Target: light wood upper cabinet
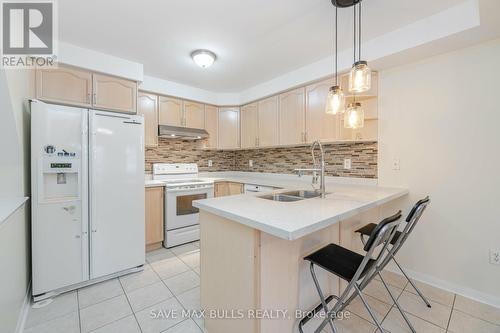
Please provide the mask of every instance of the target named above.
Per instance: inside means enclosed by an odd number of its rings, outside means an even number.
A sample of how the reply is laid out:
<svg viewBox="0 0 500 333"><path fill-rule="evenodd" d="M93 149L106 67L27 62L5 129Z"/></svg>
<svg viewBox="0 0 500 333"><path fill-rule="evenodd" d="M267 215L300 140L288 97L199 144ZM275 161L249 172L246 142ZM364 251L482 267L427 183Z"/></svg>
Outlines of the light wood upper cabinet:
<svg viewBox="0 0 500 333"><path fill-rule="evenodd" d="M159 96L159 124L162 125L183 126L183 101L179 99L169 97Z"/></svg>
<svg viewBox="0 0 500 333"><path fill-rule="evenodd" d="M94 99L93 106L97 108L130 113L136 113L137 109L137 83L135 82L110 76L101 74L93 74L93 83Z"/></svg>
<svg viewBox="0 0 500 333"><path fill-rule="evenodd" d="M252 148L258 146L258 103L252 103L242 107L240 112L241 122L241 148Z"/></svg>
<svg viewBox="0 0 500 333"><path fill-rule="evenodd" d="M216 182L214 185L214 196L217 197L236 195L244 193L244 185L243 183L222 181L224 182Z"/></svg>
<svg viewBox="0 0 500 333"><path fill-rule="evenodd" d="M150 250L161 247L161 243L164 238L164 187L149 187L145 189L145 212L146 246L147 250Z"/></svg>
<svg viewBox="0 0 500 333"><path fill-rule="evenodd" d="M55 69L37 69L35 78L36 82L36 98L45 101L87 107L92 107L91 99L92 95L92 73L87 71L71 68L60 65Z"/></svg>
<svg viewBox="0 0 500 333"><path fill-rule="evenodd" d="M263 147L276 146L278 143L278 96L274 96L258 102L258 134L257 147Z"/></svg>
<svg viewBox="0 0 500 333"><path fill-rule="evenodd" d="M333 84L333 80L328 80L306 86L306 142L312 142L318 139L322 141L333 141L337 139L340 125L340 116L328 114L325 113L326 102L329 89Z"/></svg>
<svg viewBox="0 0 500 333"><path fill-rule="evenodd" d="M217 148L218 130L218 108L214 106L209 105L205 105L205 130L209 133L209 137L206 142L206 148Z"/></svg>
<svg viewBox="0 0 500 333"><path fill-rule="evenodd" d="M143 92L138 92L138 114L143 115L144 117L145 138L144 142L146 147L156 147L158 144L158 98L156 95Z"/></svg>
<svg viewBox="0 0 500 333"><path fill-rule="evenodd" d="M188 101L184 101L184 126L190 128L204 129L205 125L205 119L204 108L205 108L204 104Z"/></svg>
<svg viewBox="0 0 500 333"><path fill-rule="evenodd" d="M240 144L239 139L240 135L239 122L239 108L235 107L224 107L219 109L218 132L218 148L223 149L230 149L239 148Z"/></svg>
<svg viewBox="0 0 500 333"><path fill-rule="evenodd" d="M305 141L305 88L300 88L281 94L279 97L279 144L284 145L290 145L304 143Z"/></svg>

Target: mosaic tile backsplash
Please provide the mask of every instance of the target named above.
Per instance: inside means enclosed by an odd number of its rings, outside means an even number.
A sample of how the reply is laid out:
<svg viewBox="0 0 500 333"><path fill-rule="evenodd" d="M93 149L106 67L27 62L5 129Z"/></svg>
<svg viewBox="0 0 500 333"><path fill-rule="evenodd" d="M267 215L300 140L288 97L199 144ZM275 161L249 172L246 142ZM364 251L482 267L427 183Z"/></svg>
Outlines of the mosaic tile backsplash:
<svg viewBox="0 0 500 333"><path fill-rule="evenodd" d="M265 148L248 150L228 151L221 151L203 150L203 141L188 141L160 138L158 147L146 149L145 160L146 172L151 172L152 163L197 163L200 171L242 171L292 174L295 168L304 168L312 166L312 159L309 146L274 148ZM378 147L376 142L360 142L356 143L324 144L326 167L326 175L331 176L370 178L377 178L377 159ZM343 162L345 158L350 158L352 162L352 168L348 170L343 169ZM213 166L208 168L208 160L212 160ZM249 167L249 160L253 160L253 167Z"/></svg>

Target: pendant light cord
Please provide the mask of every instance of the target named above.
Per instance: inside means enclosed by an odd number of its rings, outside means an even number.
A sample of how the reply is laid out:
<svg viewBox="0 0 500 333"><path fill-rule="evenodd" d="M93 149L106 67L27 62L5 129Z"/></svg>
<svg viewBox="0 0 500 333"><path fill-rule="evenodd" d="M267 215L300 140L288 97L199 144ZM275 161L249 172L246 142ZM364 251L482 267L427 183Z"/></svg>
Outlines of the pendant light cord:
<svg viewBox="0 0 500 333"><path fill-rule="evenodd" d="M335 7L335 62L334 66L335 74L335 85L338 86L338 7Z"/></svg>
<svg viewBox="0 0 500 333"><path fill-rule="evenodd" d="M356 63L356 39L357 35L356 30L356 5L353 6L354 12L353 18L354 36L354 63ZM356 92L353 92L353 103L356 103Z"/></svg>
<svg viewBox="0 0 500 333"><path fill-rule="evenodd" d="M357 35L356 30L356 6L353 6L354 12L353 20L354 36L354 64L356 61L356 39Z"/></svg>
<svg viewBox="0 0 500 333"><path fill-rule="evenodd" d="M362 16L361 18L362 7L362 3L360 0L359 5L359 13L358 26L358 30L359 34L358 41L359 45L358 50L359 54L358 55L358 61L361 61L361 32L362 26L361 22Z"/></svg>

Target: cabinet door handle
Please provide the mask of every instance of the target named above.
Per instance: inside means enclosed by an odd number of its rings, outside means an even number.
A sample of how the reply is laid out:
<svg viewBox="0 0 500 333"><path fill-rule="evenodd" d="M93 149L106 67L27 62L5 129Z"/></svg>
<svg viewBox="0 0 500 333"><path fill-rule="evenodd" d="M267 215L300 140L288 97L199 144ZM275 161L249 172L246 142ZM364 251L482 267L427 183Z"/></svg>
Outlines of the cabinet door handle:
<svg viewBox="0 0 500 333"><path fill-rule="evenodd" d="M93 93L93 100L92 104L94 104L95 106L96 102L96 93Z"/></svg>
<svg viewBox="0 0 500 333"><path fill-rule="evenodd" d="M90 104L90 95L92 94L88 93L86 95L86 103L89 104Z"/></svg>

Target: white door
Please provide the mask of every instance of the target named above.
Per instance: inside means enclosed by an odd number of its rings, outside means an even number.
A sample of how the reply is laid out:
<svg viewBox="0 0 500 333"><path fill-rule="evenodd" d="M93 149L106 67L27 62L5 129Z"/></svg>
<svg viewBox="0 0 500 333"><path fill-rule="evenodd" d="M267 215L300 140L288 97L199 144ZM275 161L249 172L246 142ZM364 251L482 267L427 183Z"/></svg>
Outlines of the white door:
<svg viewBox="0 0 500 333"><path fill-rule="evenodd" d="M87 109L59 106L44 103L40 101L31 101L31 157L32 191L32 261L33 295L38 295L85 281L89 279L88 242L87 161Z"/></svg>
<svg viewBox="0 0 500 333"><path fill-rule="evenodd" d="M138 266L143 265L145 261L145 225L144 194L144 130L143 117L90 110L90 184L91 270L91 278L96 278Z"/></svg>

